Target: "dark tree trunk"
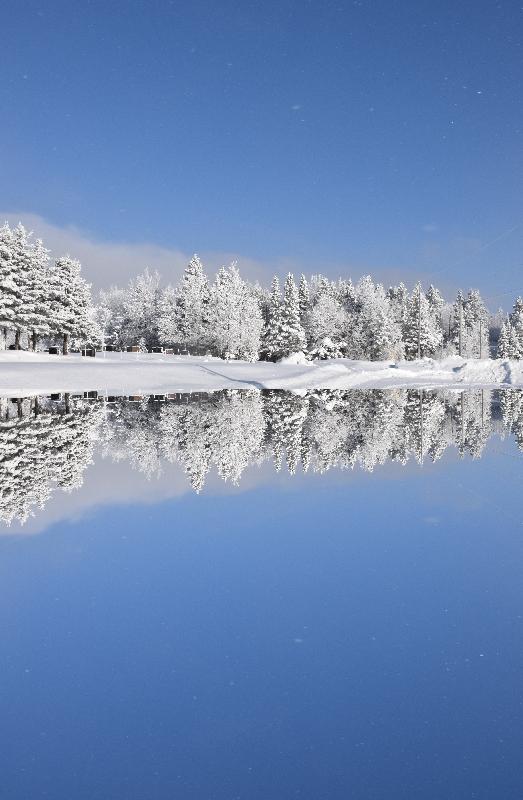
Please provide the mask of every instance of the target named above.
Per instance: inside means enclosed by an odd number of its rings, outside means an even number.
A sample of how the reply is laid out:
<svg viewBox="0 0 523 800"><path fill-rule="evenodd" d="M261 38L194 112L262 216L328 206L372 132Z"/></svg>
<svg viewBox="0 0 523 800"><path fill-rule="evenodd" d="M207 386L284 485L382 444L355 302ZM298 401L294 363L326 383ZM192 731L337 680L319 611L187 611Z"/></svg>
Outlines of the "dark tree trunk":
<svg viewBox="0 0 523 800"><path fill-rule="evenodd" d="M65 411L66 413L70 413L70 395L69 393L65 393L64 397Z"/></svg>
<svg viewBox="0 0 523 800"><path fill-rule="evenodd" d="M63 355L67 355L69 351L69 334L64 332L63 337Z"/></svg>
<svg viewBox="0 0 523 800"><path fill-rule="evenodd" d="M37 332L33 330L32 337L32 350L36 352L38 340L38 336Z"/></svg>
<svg viewBox="0 0 523 800"><path fill-rule="evenodd" d="M21 334L20 330L16 330L15 335L15 349L20 351L21 347L20 341L21 339Z"/></svg>

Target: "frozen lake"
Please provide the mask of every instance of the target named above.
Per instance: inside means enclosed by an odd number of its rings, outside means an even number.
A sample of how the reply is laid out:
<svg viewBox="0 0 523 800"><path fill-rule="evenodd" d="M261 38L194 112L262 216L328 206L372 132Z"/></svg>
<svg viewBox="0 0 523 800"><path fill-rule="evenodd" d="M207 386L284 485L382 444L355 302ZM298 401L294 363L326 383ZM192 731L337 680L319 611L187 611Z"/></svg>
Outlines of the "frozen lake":
<svg viewBox="0 0 523 800"><path fill-rule="evenodd" d="M45 797L54 800L142 800L169 797L191 800L326 799L519 800L523 794L521 751L523 747L523 532L521 506L523 452L523 393L514 389L459 392L399 389L375 391L225 391L209 394L114 397L93 393L0 399L0 716L3 735L2 794L10 800Z"/></svg>

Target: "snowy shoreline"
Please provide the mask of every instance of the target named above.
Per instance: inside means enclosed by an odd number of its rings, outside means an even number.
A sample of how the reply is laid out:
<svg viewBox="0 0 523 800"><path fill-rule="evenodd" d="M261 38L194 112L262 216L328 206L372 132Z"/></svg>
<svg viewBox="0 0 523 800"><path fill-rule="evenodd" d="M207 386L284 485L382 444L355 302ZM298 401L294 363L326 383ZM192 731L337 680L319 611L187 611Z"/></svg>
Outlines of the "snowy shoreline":
<svg viewBox="0 0 523 800"><path fill-rule="evenodd" d="M523 387L523 362L503 360L479 360L451 357L440 361L429 359L408 362L331 360L300 364L284 363L225 361L217 358L147 354L112 353L100 354L94 359L74 355L59 356L21 351L2 351L0 355L0 397L20 397L65 392L73 393L94 390L111 395L165 394L175 392L210 392L225 389L283 389L296 392L318 389L407 388L483 388L504 386Z"/></svg>

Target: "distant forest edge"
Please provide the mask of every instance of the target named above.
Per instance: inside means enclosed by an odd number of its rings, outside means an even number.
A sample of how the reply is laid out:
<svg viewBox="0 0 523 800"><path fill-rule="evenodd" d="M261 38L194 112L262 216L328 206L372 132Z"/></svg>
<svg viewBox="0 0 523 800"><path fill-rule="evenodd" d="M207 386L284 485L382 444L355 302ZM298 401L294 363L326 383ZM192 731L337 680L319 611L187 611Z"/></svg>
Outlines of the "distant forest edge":
<svg viewBox="0 0 523 800"><path fill-rule="evenodd" d="M20 224L13 229L6 222L0 229L0 348L44 350L59 343L63 353L86 346L121 350L132 347L145 351L164 346L191 355L208 354L228 359L277 361L297 353L308 359L346 358L366 360L411 359L457 354L470 358L494 357L516 359L523 358L523 298L517 297L510 315L489 312L476 288L447 302L432 284L425 292L419 282L410 292L403 282L387 289L367 275L356 283L345 279L331 280L318 273L308 281L303 274L297 283L289 272L281 289L278 277L274 277L270 289L243 280L235 262L221 268L210 282L197 255L192 257L178 285L162 287L159 273L146 270L123 288L114 286L101 292L94 303L90 285L82 278L80 262L66 255L52 262L47 248Z"/></svg>
<svg viewBox="0 0 523 800"><path fill-rule="evenodd" d="M513 436L519 449L523 451L523 392L515 390L475 390L461 393L426 390L316 390L302 395L281 391L258 391L250 389L201 394L120 398L99 396L96 392L13 399L0 398L0 523L25 522L38 508L42 509L57 488L68 491L80 488L86 470L97 452L115 462L125 461L148 478L160 475L167 462L181 466L193 491L201 491L212 472L225 481L238 484L246 468L270 462L278 472L285 465L288 473L304 472L323 473L333 468L348 469L358 468L370 472L389 461L404 464L413 459L419 463L438 461L449 448L457 448L460 457L480 458L490 438Z"/></svg>

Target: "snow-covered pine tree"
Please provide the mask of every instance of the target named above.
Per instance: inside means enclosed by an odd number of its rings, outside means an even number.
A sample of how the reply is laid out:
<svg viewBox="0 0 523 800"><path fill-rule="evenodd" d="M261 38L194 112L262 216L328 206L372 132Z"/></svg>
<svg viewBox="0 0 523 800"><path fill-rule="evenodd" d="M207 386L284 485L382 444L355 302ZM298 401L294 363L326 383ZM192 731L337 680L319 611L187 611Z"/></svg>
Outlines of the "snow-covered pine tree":
<svg viewBox="0 0 523 800"><path fill-rule="evenodd" d="M222 267L218 272L210 292L209 317L212 345L218 356L226 358L237 358L253 361L257 359L263 321L259 303L251 288L242 279L235 263L227 267Z"/></svg>
<svg viewBox="0 0 523 800"><path fill-rule="evenodd" d="M0 229L0 349L5 349L7 345L7 333L15 327L16 311L19 297L16 282L16 274L13 257L13 234L7 222Z"/></svg>
<svg viewBox="0 0 523 800"><path fill-rule="evenodd" d="M84 341L89 339L93 334L92 305L90 286L81 275L81 265L78 260L72 259L67 255L58 259L50 277L51 313L53 332L63 335L63 351L64 355L69 352L70 340L72 336Z"/></svg>
<svg viewBox="0 0 523 800"><path fill-rule="evenodd" d="M307 317L311 310L311 303L309 286L306 278L303 273L300 278L298 293L300 315L300 319L302 326L305 330L307 322Z"/></svg>
<svg viewBox="0 0 523 800"><path fill-rule="evenodd" d="M109 313L109 318L105 326L105 344L114 346L115 348L119 349L131 343L131 339L127 336L127 332L124 326L125 314L126 290L112 285L109 289L100 291L98 304L98 308L107 309Z"/></svg>
<svg viewBox="0 0 523 800"><path fill-rule="evenodd" d="M270 290L264 287L263 288L257 280L253 285L249 285L249 287L258 304L262 316L263 324L266 324L268 317L268 311L270 303Z"/></svg>
<svg viewBox="0 0 523 800"><path fill-rule="evenodd" d="M29 272L26 282L26 294L27 304L31 311L27 321L30 334L30 342L32 349L36 350L39 336L48 334L51 329L51 321L49 317L50 292L49 251L44 247L41 239L37 239L34 245L30 247L29 258Z"/></svg>
<svg viewBox="0 0 523 800"><path fill-rule="evenodd" d="M350 312L348 353L351 358L375 360L390 358L403 358L403 348L401 338L401 328L395 319L390 302L383 287L379 284L375 285L369 276L364 276L355 287L354 301Z"/></svg>
<svg viewBox="0 0 523 800"><path fill-rule="evenodd" d="M478 290L472 288L468 293L463 310L466 335L466 348L465 355L476 358L487 358L489 355L489 315Z"/></svg>
<svg viewBox="0 0 523 800"><path fill-rule="evenodd" d="M339 300L331 294L320 294L305 319L307 336L313 358L329 358L341 355L341 351L345 346L344 338L348 323L347 313Z"/></svg>
<svg viewBox="0 0 523 800"><path fill-rule="evenodd" d="M497 353L498 358L517 360L523 358L523 350L521 347L518 335L509 318L502 325L498 342Z"/></svg>
<svg viewBox="0 0 523 800"><path fill-rule="evenodd" d="M434 314L437 319L441 320L441 316L442 312L445 302L439 290L431 284L426 292L426 296L431 310Z"/></svg>
<svg viewBox="0 0 523 800"><path fill-rule="evenodd" d="M269 360L275 361L280 357L281 347L280 336L282 304L280 285L278 277L274 276L272 281L270 298L267 311L267 316L262 335L262 341L261 348L263 356Z"/></svg>
<svg viewBox="0 0 523 800"><path fill-rule="evenodd" d="M519 349L523 357L523 298L518 297L515 302L510 317L510 321L519 345Z"/></svg>
<svg viewBox="0 0 523 800"><path fill-rule="evenodd" d="M12 260L14 271L16 292L15 307L15 348L20 350L22 333L27 333L35 319L36 310L34 301L33 280L33 272L31 267L32 245L30 239L31 235L20 222L12 231Z"/></svg>
<svg viewBox="0 0 523 800"><path fill-rule="evenodd" d="M389 301L393 317L396 323L403 327L406 318L409 301L409 296L407 288L402 281L398 286L390 287L387 291L387 297Z"/></svg>
<svg viewBox="0 0 523 800"><path fill-rule="evenodd" d="M435 355L442 342L443 338L441 326L425 295L422 291L421 284L417 283L410 297L403 332L403 338L406 358L410 360Z"/></svg>
<svg viewBox="0 0 523 800"><path fill-rule="evenodd" d="M510 340L510 334L511 326L509 320L504 320L501 326L500 334L498 339L497 350L497 357L502 359L509 358Z"/></svg>
<svg viewBox="0 0 523 800"><path fill-rule="evenodd" d="M207 346L209 337L208 307L210 294L207 277L204 273L202 263L196 253L191 259L185 270L177 292L178 300L176 307L178 342L186 346L189 350L202 348Z"/></svg>
<svg viewBox="0 0 523 800"><path fill-rule="evenodd" d="M161 301L160 276L158 272L150 273L147 267L143 272L131 281L125 295L124 310L127 335L131 340L131 344L138 344L140 339L144 339L147 348L153 347L158 344L158 327Z"/></svg>
<svg viewBox="0 0 523 800"><path fill-rule="evenodd" d="M281 357L290 355L291 353L304 352L306 348L306 341L305 334L300 319L300 309L298 291L292 274L288 273L284 286L284 295L281 313L281 332L280 336L281 346Z"/></svg>
<svg viewBox="0 0 523 800"><path fill-rule="evenodd" d="M158 312L158 339L161 344L169 346L175 345L179 342L178 338L177 317L177 310L178 296L176 290L170 285L164 289L159 303Z"/></svg>
<svg viewBox="0 0 523 800"><path fill-rule="evenodd" d="M394 318L390 304L386 296L384 288L380 283L374 287L374 301L370 310L371 314L363 315L368 319L369 335L369 353L371 360L396 359L403 358L404 354L401 332L401 328Z"/></svg>
<svg viewBox="0 0 523 800"><path fill-rule="evenodd" d="M464 311L465 301L462 290L460 289L453 304L452 309L449 337L449 343L454 347L456 354L464 356L466 353L466 341L465 318Z"/></svg>

